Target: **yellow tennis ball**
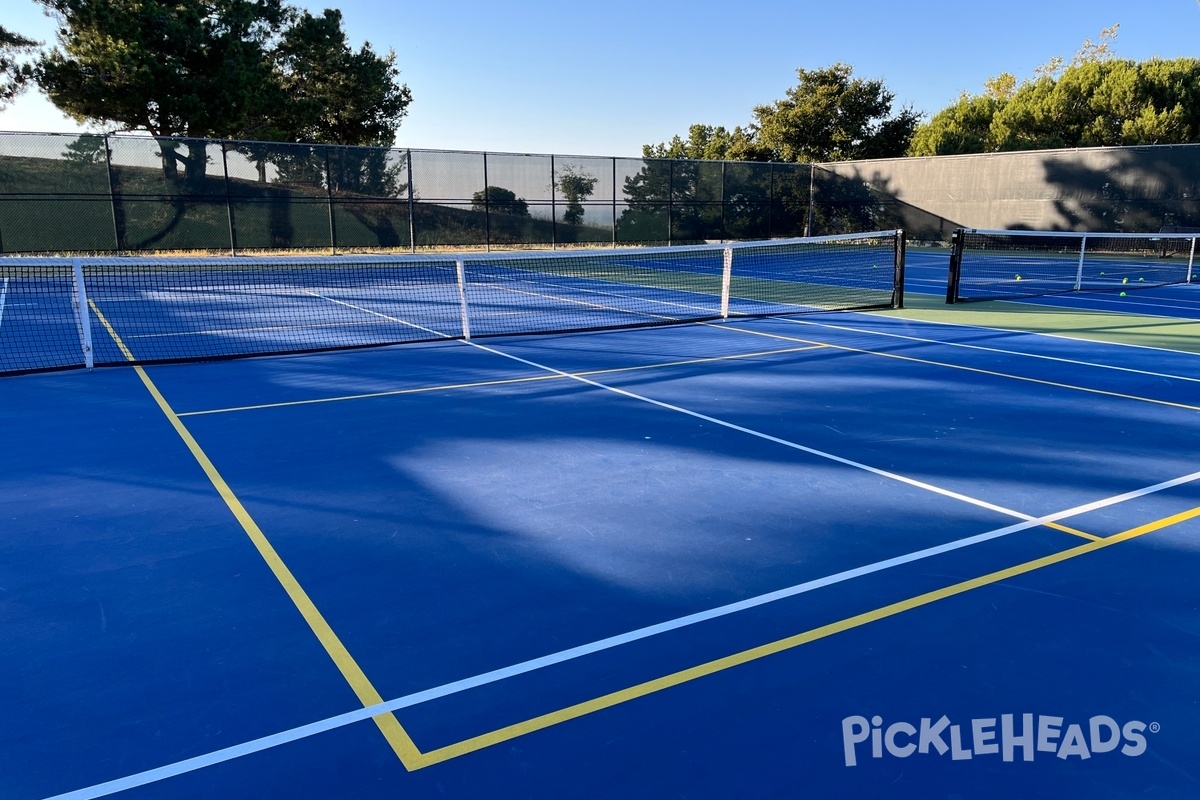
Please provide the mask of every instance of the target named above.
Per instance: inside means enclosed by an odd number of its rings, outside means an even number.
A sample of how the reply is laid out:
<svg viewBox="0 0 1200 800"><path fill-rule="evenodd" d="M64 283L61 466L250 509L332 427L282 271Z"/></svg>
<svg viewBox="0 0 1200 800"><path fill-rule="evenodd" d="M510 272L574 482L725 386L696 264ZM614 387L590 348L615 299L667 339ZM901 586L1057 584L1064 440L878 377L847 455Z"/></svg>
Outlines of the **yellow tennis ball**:
<svg viewBox="0 0 1200 800"><path fill-rule="evenodd" d="M1122 291L1119 296L1122 297L1126 297L1126 292Z"/></svg>
<svg viewBox="0 0 1200 800"><path fill-rule="evenodd" d="M1123 284L1127 284L1128 282L1128 278L1126 277L1127 278L1123 278L1122 282Z"/></svg>

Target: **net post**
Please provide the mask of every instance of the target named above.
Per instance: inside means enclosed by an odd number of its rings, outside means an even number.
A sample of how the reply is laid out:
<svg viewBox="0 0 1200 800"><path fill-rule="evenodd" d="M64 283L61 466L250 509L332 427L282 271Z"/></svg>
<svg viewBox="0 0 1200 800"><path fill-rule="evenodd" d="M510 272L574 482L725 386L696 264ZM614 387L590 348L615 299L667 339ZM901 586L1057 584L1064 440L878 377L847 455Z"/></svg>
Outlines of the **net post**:
<svg viewBox="0 0 1200 800"><path fill-rule="evenodd" d="M958 292L965 235L964 228L957 228L952 232L951 241L951 254L947 281L946 304L955 304L958 300Z"/></svg>
<svg viewBox="0 0 1200 800"><path fill-rule="evenodd" d="M1085 233L1081 239L1080 252L1075 281L1074 286L1074 291L1080 291L1082 284L1083 268L1086 255L1087 236Z"/></svg>
<svg viewBox="0 0 1200 800"><path fill-rule="evenodd" d="M462 336L464 340L471 340L468 310L465 288L465 266L463 257L456 258L456 279L460 303L460 309Z"/></svg>
<svg viewBox="0 0 1200 800"><path fill-rule="evenodd" d="M726 246L723 250L723 258L722 279L720 300L721 314L722 319L728 319L732 267L733 263L733 247Z"/></svg>
<svg viewBox="0 0 1200 800"><path fill-rule="evenodd" d="M893 308L900 309L904 308L904 289L906 254L906 233L902 229L896 231L894 249L894 269Z"/></svg>
<svg viewBox="0 0 1200 800"><path fill-rule="evenodd" d="M1195 256L1197 237L1193 237L1191 241L1186 279L1185 282L1190 284L1192 281L1194 260Z"/></svg>
<svg viewBox="0 0 1200 800"><path fill-rule="evenodd" d="M81 259L75 258L72 263L74 290L72 299L85 367L92 370L94 364L94 359L88 300L83 275Z"/></svg>

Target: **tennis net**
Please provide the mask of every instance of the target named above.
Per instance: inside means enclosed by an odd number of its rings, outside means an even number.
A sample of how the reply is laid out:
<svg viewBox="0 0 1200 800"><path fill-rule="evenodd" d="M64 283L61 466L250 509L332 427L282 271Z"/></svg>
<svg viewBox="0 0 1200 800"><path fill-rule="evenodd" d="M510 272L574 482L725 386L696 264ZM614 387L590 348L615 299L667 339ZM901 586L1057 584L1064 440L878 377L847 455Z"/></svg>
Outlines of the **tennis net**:
<svg viewBox="0 0 1200 800"><path fill-rule="evenodd" d="M302 352L514 334L555 333L668 324L715 319L902 306L904 239L902 230L862 234L702 246L494 254L229 258L0 258L0 374L139 362L143 364Z"/></svg>
<svg viewBox="0 0 1200 800"><path fill-rule="evenodd" d="M1013 299L1082 291L1123 291L1192 281L1197 233L1161 233L1153 234L1011 231L960 229L954 232L947 290L947 303L983 300Z"/></svg>

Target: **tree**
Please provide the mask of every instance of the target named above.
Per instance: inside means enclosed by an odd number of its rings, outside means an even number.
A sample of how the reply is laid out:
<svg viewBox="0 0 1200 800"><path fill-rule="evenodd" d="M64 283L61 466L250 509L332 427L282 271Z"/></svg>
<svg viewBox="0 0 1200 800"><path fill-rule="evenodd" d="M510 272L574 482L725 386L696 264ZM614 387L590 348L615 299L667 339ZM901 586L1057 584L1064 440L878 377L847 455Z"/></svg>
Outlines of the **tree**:
<svg viewBox="0 0 1200 800"><path fill-rule="evenodd" d="M905 153L921 115L907 107L892 115L894 96L881 81L855 78L850 64L837 63L829 67L815 70L797 69L798 85L787 90L785 98L754 109L756 140L773 161L817 162L900 156Z"/></svg>
<svg viewBox="0 0 1200 800"><path fill-rule="evenodd" d="M945 155L986 152L995 148L991 137L991 126L997 111L1005 105L1006 101L987 94L973 96L963 92L955 104L942 110L915 131L907 154L914 156Z"/></svg>
<svg viewBox="0 0 1200 800"><path fill-rule="evenodd" d="M594 193L598 178L574 167L568 166L559 172L557 183L559 189L568 203L563 215L564 222L571 225L581 224L586 211L582 204Z"/></svg>
<svg viewBox="0 0 1200 800"><path fill-rule="evenodd" d="M488 186L485 191L478 191L473 194L472 201L472 209L477 212L482 213L486 211L516 216L531 217L526 200L516 196L515 192L499 186Z"/></svg>
<svg viewBox="0 0 1200 800"><path fill-rule="evenodd" d="M1171 60L1154 59L1141 63L1128 60L1110 60L1090 62L1068 67L1057 78L1045 77L1022 85L1008 104L993 119L991 132L997 151L1073 147L1119 146L1200 142L1200 59L1183 58Z"/></svg>
<svg viewBox="0 0 1200 800"><path fill-rule="evenodd" d="M58 45L38 61L37 81L55 105L80 122L149 133L159 139L165 178L175 180L181 163L190 182L203 180L207 159L203 142L189 142L183 156L175 139L223 138L363 145L375 151L359 153L340 184L353 188L381 182L390 168L381 149L391 144L411 97L407 87L398 83L394 52L378 57L367 44L355 52L347 44L340 11L326 10L320 18L285 5L283 0L194 0L184 3L167 0L38 0L59 22ZM261 165L271 156L269 148L258 148L250 155Z"/></svg>
<svg viewBox="0 0 1200 800"><path fill-rule="evenodd" d="M713 126L701 124L694 124L689 127L689 135L686 141L676 134L669 142L643 146L643 156L647 158L669 159L724 160L744 160L759 161L766 160L767 153L755 143L753 131L738 126L731 132L722 126Z"/></svg>
<svg viewBox="0 0 1200 800"><path fill-rule="evenodd" d="M228 137L246 133L259 121L270 117L271 106L279 101L266 51L284 21L283 0L194 0L185 4L165 0L38 0L59 22L58 45L38 61L38 83L57 107L79 122L147 132L159 139L165 177L175 179L179 163L185 167L190 182L202 180L207 159L203 146L189 146L187 157L177 152L173 137Z"/></svg>
<svg viewBox="0 0 1200 800"><path fill-rule="evenodd" d="M854 77L852 65L837 63L829 67L815 70L797 69L798 85L786 90L786 98L753 108L754 121L745 127L735 127L732 132L721 126L691 125L687 141L676 135L669 142L643 146L643 154L650 158L674 158L796 162L833 161L904 155L921 115L907 107L892 114L894 96L880 80L868 80Z"/></svg>
<svg viewBox="0 0 1200 800"><path fill-rule="evenodd" d="M1075 147L1184 143L1200 141L1200 60L1189 58L1137 62L1115 58L1112 46L1119 28L1115 25L1101 31L1099 42L1086 40L1071 61L1055 56L1034 71L1034 77L1018 84L1010 73L989 80L983 95L961 95L955 104L939 112L914 135L910 155L923 155Z"/></svg>
<svg viewBox="0 0 1200 800"><path fill-rule="evenodd" d="M0 26L0 110L24 90L33 77L33 70L30 64L20 60L20 56L31 53L39 43Z"/></svg>
<svg viewBox="0 0 1200 800"><path fill-rule="evenodd" d="M411 92L399 79L395 53L391 50L384 56L376 55L368 41L357 52L351 49L342 26L342 12L335 9L326 9L322 16L315 17L307 11L288 10L289 23L272 55L283 92L288 99L284 126L291 139L331 144L388 147L394 143L395 134L412 100Z"/></svg>

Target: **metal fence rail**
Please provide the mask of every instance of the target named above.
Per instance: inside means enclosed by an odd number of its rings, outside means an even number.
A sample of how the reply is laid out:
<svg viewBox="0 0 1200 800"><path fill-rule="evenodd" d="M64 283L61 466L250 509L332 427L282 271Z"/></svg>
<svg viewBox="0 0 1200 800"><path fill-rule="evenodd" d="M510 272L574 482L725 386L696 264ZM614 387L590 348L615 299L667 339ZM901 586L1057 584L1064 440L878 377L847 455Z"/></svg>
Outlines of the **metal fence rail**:
<svg viewBox="0 0 1200 800"><path fill-rule="evenodd" d="M213 252L407 250L453 247L482 249L589 245L678 244L830 234L897 228L938 230L941 221L917 219L893 199L811 164L699 161L443 151L151 137L130 135L0 133L0 253L203 251Z"/></svg>

